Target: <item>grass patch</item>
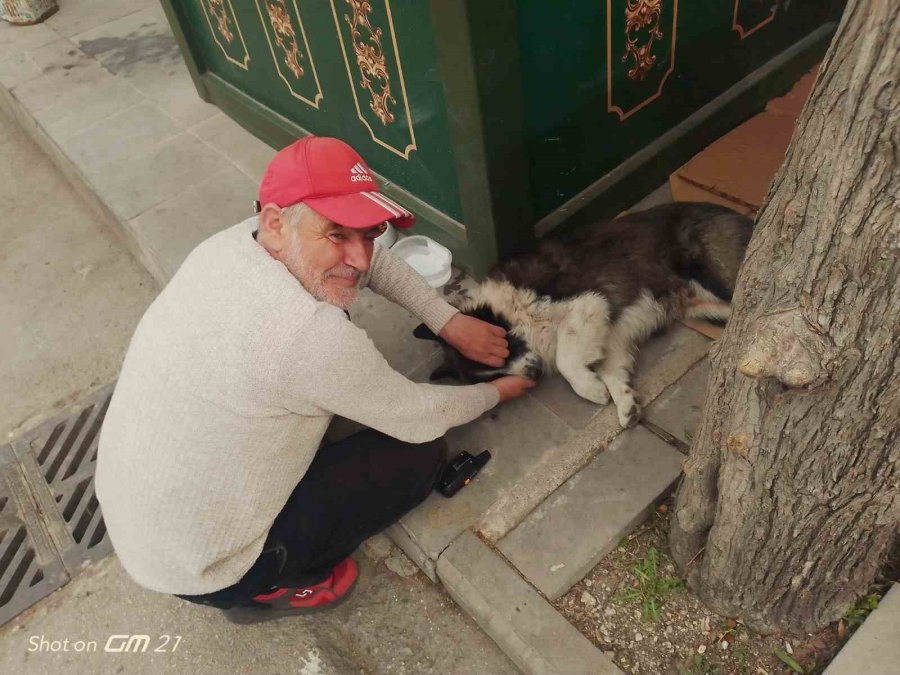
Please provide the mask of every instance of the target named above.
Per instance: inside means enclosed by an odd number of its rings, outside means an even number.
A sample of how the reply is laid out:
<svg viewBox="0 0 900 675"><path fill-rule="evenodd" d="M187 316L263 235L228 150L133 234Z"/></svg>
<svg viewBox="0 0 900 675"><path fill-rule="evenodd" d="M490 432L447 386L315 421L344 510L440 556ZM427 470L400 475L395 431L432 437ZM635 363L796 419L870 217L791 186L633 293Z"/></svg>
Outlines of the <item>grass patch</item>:
<svg viewBox="0 0 900 675"><path fill-rule="evenodd" d="M674 592L680 592L684 590L684 583L674 576L661 574L659 568L660 553L656 548L651 546L648 551L647 557L637 562L632 568L632 574L634 578L634 584L622 593L619 600L629 603L636 603L640 605L643 618L650 621L658 621L660 609L670 594Z"/></svg>
<svg viewBox="0 0 900 675"><path fill-rule="evenodd" d="M848 627L853 628L861 624L872 611L878 607L880 596L877 594L869 594L860 599L857 603L855 607L847 611L843 618Z"/></svg>

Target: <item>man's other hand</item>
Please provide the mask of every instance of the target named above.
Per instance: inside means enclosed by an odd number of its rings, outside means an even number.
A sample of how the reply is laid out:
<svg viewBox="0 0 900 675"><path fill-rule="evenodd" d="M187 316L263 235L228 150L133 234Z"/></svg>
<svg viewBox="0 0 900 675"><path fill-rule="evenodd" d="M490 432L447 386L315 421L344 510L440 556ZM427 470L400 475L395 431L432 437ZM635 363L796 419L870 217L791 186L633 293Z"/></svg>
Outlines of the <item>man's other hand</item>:
<svg viewBox="0 0 900 675"><path fill-rule="evenodd" d="M501 403L508 400L516 398L522 395L529 389L533 388L537 383L533 380L519 376L504 376L489 382L499 390Z"/></svg>
<svg viewBox="0 0 900 675"><path fill-rule="evenodd" d="M467 315L459 313L451 318L440 332L440 337L459 351L462 355L471 360L494 367L499 367L503 366L509 353L506 337L506 331L502 328Z"/></svg>

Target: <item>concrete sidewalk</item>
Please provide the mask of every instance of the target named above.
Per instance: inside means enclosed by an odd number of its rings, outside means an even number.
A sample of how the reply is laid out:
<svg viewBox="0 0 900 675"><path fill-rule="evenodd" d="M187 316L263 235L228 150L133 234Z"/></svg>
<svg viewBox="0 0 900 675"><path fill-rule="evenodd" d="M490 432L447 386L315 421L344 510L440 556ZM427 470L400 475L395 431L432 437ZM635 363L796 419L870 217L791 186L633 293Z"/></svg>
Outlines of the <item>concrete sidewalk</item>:
<svg viewBox="0 0 900 675"><path fill-rule="evenodd" d="M618 672L613 663L555 611L547 600L561 595L638 523L679 477L685 439L692 433L705 386L704 363L710 340L680 324L643 347L635 384L646 403L648 425L622 432L612 406L598 407L578 397L561 377L548 378L535 391L447 434L453 451L490 448L493 458L475 482L450 501L436 494L387 533L432 580L439 581L520 668L528 672L589 673ZM206 237L246 217L264 167L275 152L196 96L161 10L150 1L67 3L48 23L19 30L0 24L0 100L43 148L161 286L173 275L189 251ZM413 379L425 381L440 357L434 345L411 337L418 319L367 291L350 313L396 369ZM463 288L471 281L458 274L449 288ZM124 594L134 589L122 579ZM652 199L669 199L664 190Z"/></svg>

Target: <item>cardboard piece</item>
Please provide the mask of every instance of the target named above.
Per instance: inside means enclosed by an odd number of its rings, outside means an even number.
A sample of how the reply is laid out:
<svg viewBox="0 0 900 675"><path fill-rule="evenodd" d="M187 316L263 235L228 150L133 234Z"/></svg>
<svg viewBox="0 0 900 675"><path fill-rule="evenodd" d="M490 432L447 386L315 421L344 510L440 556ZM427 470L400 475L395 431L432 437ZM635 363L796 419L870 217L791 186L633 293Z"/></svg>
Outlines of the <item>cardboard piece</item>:
<svg viewBox="0 0 900 675"><path fill-rule="evenodd" d="M781 97L770 100L766 107L766 111L774 113L788 115L795 118L799 116L808 98L815 80L818 70L818 65L799 80L787 94Z"/></svg>

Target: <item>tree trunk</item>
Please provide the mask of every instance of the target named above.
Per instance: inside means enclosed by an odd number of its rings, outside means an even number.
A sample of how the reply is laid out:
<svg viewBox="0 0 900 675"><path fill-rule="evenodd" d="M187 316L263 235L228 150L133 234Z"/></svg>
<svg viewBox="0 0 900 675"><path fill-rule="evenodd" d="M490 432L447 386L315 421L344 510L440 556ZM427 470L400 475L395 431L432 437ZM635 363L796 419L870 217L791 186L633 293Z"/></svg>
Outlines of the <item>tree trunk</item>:
<svg viewBox="0 0 900 675"><path fill-rule="evenodd" d="M678 493L671 532L672 553L692 588L714 612L740 618L758 632L813 630L839 618L868 588L885 556L900 521L900 181L900 3L883 0L850 0L797 127L784 163L768 192L737 284L731 320L711 355L711 373L703 415Z"/></svg>

